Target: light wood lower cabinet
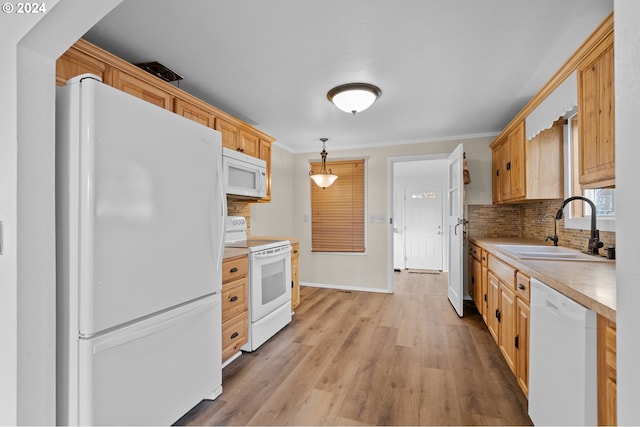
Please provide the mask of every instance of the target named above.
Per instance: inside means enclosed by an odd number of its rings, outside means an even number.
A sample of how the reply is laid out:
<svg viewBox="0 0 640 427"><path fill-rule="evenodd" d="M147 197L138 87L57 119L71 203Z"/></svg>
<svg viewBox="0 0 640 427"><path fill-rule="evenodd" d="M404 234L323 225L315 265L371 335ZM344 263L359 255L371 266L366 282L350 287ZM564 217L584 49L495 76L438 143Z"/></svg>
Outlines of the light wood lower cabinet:
<svg viewBox="0 0 640 427"><path fill-rule="evenodd" d="M489 331L496 342L507 364L516 377L518 383L526 396L528 392L529 362L529 277L523 274L504 262L493 254L487 253L483 256L488 257L487 272L487 316L485 320Z"/></svg>
<svg viewBox="0 0 640 427"><path fill-rule="evenodd" d="M516 319L516 298L515 293L512 288L513 284L501 283L499 291L499 306L498 310L499 332L499 347L501 352L511 371L515 373L516 369L515 323Z"/></svg>
<svg viewBox="0 0 640 427"><path fill-rule="evenodd" d="M520 387L527 396L528 394L529 370L529 339L530 317L530 306L525 301L518 297L516 309L516 341L515 343L517 352L516 369L516 378Z"/></svg>
<svg viewBox="0 0 640 427"><path fill-rule="evenodd" d="M299 270L299 243L292 243L291 262L291 269L292 291L292 296L291 307L293 311L300 303L300 293Z"/></svg>
<svg viewBox="0 0 640 427"><path fill-rule="evenodd" d="M224 362L232 356L240 351L241 346L248 341L248 258L245 254L244 256L227 259L223 261L222 284L222 361Z"/></svg>
<svg viewBox="0 0 640 427"><path fill-rule="evenodd" d="M607 319L602 316L598 316L597 323L597 332L598 348L597 352L598 382L598 425L613 426L617 425L617 391L616 334L616 323Z"/></svg>

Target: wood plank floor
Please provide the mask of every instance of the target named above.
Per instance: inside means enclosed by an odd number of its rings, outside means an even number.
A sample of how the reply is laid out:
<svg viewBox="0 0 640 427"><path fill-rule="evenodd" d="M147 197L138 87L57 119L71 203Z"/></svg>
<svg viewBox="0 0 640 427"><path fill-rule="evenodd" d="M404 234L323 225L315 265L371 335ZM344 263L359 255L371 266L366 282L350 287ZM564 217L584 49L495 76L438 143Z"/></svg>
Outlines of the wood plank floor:
<svg viewBox="0 0 640 427"><path fill-rule="evenodd" d="M178 421L177 425L532 425L527 413L527 401L477 312L471 305L465 306L466 315L462 319L457 316L447 299L447 274L421 274L405 272L395 273L395 294L351 292L305 287L301 291L301 302L291 323L255 352L244 354L223 370L223 393L216 401L203 401Z"/></svg>

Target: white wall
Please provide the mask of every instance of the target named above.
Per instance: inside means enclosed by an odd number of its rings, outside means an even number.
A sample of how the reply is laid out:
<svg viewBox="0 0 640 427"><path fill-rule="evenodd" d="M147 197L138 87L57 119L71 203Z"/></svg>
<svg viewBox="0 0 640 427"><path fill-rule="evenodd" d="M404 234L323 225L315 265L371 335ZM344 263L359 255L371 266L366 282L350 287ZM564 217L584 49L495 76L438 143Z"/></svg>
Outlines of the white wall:
<svg viewBox="0 0 640 427"><path fill-rule="evenodd" d="M4 13L0 16L3 33L0 43L1 58L0 79L3 106L0 121L0 217L3 230L3 252L0 258L0 340L3 347L0 355L0 425L55 425L55 305L54 176L54 143L55 61L72 43L122 0L111 0L98 3L75 0L46 1L47 12L43 14L16 15Z"/></svg>
<svg viewBox="0 0 640 427"><path fill-rule="evenodd" d="M391 209L388 205L388 194L387 159L391 157L431 154L449 154L460 142L464 143L472 176L472 183L466 186L468 202L481 203L491 203L491 153L489 145L493 138L486 137L463 140L441 141L416 144L372 148L364 150L330 151L328 159L368 157L368 188L366 208L368 215L385 214L385 223L367 223L367 253L363 255L311 253L311 222L304 222L304 215L311 216L310 207L310 184L308 176L309 160L317 160L317 154L313 153L295 154L294 159L293 177L294 185L294 213L293 220L295 236L300 239L300 268L301 282L384 292L389 290L389 272L393 266L388 263L388 213Z"/></svg>
<svg viewBox="0 0 640 427"><path fill-rule="evenodd" d="M636 0L616 0L614 4L615 12L615 85L616 98L615 102L616 126L616 202L617 228L620 232L616 234L617 248L617 376L618 420L619 425L640 425L640 394L638 387L640 383L640 342L639 338L640 316L639 306L640 298L640 270L637 266L637 248L640 241L640 225L638 221L638 212L640 212L640 198L637 187L640 176L638 161L640 157L640 124L637 117L640 112L640 58L638 51L640 44L640 3Z"/></svg>
<svg viewBox="0 0 640 427"><path fill-rule="evenodd" d="M272 147L272 153L271 166L272 178L271 203L255 203L251 205L251 234L255 236L266 236L295 237L293 225L293 208L294 204L293 193L294 184L293 181L293 154L281 148L276 142Z"/></svg>

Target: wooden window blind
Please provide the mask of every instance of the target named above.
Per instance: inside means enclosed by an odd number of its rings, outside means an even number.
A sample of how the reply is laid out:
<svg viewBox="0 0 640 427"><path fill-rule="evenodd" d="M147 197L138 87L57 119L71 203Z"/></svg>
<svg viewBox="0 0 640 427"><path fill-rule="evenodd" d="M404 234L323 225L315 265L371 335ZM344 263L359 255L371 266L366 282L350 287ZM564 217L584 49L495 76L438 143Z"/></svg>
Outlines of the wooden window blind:
<svg viewBox="0 0 640 427"><path fill-rule="evenodd" d="M311 190L312 225L312 252L365 252L365 246L364 232L365 226L365 211L364 207L365 191L365 159L355 160L327 162L327 169L331 169L334 174L338 175L338 179L329 187L323 189L310 180ZM311 162L311 171L321 171L321 162Z"/></svg>

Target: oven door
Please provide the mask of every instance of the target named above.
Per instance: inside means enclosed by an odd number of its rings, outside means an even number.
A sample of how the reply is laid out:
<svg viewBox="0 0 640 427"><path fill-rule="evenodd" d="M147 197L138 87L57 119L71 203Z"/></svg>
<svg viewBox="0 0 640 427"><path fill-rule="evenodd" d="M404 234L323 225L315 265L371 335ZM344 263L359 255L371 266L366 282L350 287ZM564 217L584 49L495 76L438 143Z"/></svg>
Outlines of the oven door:
<svg viewBox="0 0 640 427"><path fill-rule="evenodd" d="M260 251L251 254L250 291L250 300L251 308L250 310L251 322L256 322L284 304L290 304L291 300L291 245L277 247Z"/></svg>

